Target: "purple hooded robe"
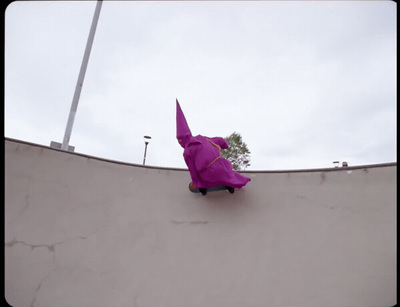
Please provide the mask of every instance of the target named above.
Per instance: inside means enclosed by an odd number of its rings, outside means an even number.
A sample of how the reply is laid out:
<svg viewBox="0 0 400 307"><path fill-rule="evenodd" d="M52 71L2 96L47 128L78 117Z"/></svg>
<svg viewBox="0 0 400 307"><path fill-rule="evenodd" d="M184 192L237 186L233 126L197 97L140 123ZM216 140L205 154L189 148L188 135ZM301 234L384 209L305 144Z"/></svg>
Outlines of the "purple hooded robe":
<svg viewBox="0 0 400 307"><path fill-rule="evenodd" d="M220 185L224 185L235 188L240 188L246 185L251 179L240 174L233 170L231 162L221 157L220 150L228 148L228 144L225 139L218 137L209 138L199 135L193 137L179 104L177 99L177 140L184 149L183 156L188 167L193 184L199 188L208 188Z"/></svg>

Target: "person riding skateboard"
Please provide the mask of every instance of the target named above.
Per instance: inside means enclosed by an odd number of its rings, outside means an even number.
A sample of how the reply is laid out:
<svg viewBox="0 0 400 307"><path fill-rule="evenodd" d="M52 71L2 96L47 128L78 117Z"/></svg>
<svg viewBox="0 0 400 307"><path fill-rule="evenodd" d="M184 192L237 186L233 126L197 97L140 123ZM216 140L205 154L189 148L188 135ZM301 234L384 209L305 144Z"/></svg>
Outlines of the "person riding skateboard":
<svg viewBox="0 0 400 307"><path fill-rule="evenodd" d="M204 196L208 188L223 185L227 186L229 191L232 193L234 188L241 188L247 184L251 179L234 171L230 161L222 157L220 151L228 148L228 144L224 138L220 137L209 137L198 135L193 137L177 99L176 98L177 114L176 112L177 130L177 139L179 143L184 149L183 155L192 180L191 187L193 188L197 187Z"/></svg>

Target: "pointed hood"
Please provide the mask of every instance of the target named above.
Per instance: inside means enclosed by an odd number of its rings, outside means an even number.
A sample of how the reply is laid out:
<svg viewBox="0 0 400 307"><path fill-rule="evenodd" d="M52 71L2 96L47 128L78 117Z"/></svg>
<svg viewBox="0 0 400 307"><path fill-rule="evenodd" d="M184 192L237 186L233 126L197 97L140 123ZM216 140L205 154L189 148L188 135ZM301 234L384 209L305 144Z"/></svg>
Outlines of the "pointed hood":
<svg viewBox="0 0 400 307"><path fill-rule="evenodd" d="M176 113L176 120L177 134L176 136L180 145L184 148L192 135L189 127L187 123L184 115L180 107L178 100L176 98L176 108L177 106Z"/></svg>

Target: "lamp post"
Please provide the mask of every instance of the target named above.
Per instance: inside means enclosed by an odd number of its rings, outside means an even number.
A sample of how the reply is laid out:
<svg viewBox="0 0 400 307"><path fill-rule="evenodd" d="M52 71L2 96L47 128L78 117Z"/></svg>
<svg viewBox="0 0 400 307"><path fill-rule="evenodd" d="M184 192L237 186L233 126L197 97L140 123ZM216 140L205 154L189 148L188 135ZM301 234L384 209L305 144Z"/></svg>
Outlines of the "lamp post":
<svg viewBox="0 0 400 307"><path fill-rule="evenodd" d="M62 150L67 151L69 147L69 143L71 135L73 125L81 92L86 71L93 42L100 13L101 8L102 4L102 0L98 0L96 6L87 42L78 78L76 85L72 103L63 140L61 147Z"/></svg>
<svg viewBox="0 0 400 307"><path fill-rule="evenodd" d="M147 151L147 147L151 139L151 137L149 136L144 136L145 148L144 154L143 165L145 165L146 155Z"/></svg>

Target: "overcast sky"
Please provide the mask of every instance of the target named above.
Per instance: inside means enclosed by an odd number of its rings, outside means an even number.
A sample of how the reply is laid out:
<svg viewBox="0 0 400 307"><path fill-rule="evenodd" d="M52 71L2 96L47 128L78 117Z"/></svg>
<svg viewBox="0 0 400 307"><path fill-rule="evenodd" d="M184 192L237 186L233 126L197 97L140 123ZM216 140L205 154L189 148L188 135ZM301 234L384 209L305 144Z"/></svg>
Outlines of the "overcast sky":
<svg viewBox="0 0 400 307"><path fill-rule="evenodd" d="M390 1L155 1L104 1L102 7L70 141L76 152L114 160L143 164L144 134L153 137L148 147L146 165L186 168L181 148L176 139L176 99L177 97L193 134L225 137L236 131L241 134L251 153L251 165L247 170L278 170L333 167L332 160L347 161L350 166L396 161L396 65L396 3ZM10 3L5 12L5 136L48 146L51 141L62 142L84 52L96 5L96 1L30 1Z"/></svg>

